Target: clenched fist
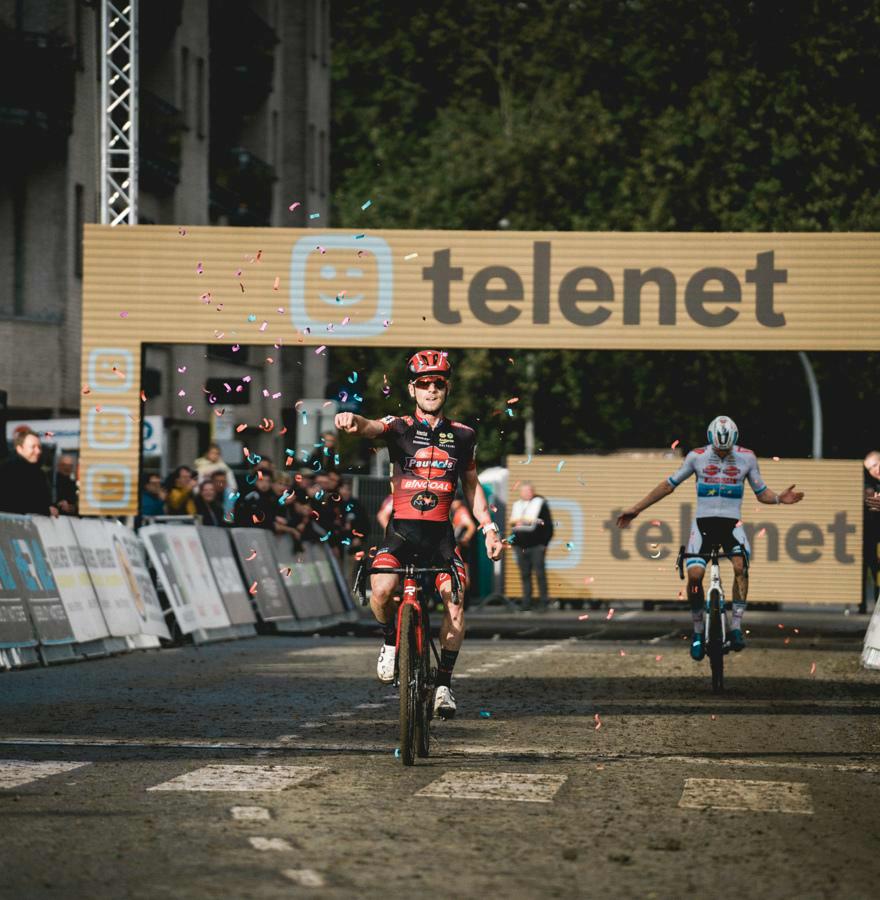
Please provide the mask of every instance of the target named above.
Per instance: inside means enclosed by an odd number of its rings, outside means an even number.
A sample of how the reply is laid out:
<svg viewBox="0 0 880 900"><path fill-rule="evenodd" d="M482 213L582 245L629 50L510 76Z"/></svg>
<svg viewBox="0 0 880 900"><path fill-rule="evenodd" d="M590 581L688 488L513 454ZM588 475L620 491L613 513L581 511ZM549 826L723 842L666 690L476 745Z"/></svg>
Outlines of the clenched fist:
<svg viewBox="0 0 880 900"><path fill-rule="evenodd" d="M357 416L351 412L343 412L335 414L334 423L337 429L350 433L355 433L358 431Z"/></svg>

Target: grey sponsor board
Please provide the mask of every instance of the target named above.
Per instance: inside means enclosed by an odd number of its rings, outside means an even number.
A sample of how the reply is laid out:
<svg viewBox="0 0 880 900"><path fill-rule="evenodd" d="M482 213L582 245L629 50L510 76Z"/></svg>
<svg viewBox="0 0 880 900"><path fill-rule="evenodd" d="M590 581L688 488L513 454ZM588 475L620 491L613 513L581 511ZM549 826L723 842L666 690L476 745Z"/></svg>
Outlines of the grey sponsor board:
<svg viewBox="0 0 880 900"><path fill-rule="evenodd" d="M231 622L235 625L256 623L256 618L241 571L236 560L236 554L227 529L220 527L196 526L207 558Z"/></svg>
<svg viewBox="0 0 880 900"><path fill-rule="evenodd" d="M282 534L274 536L274 544L281 578L295 612L300 619L318 619L328 617L334 613L321 582L321 574L315 562L316 550L319 554L319 549L310 544L306 545L301 552L296 553L289 535Z"/></svg>
<svg viewBox="0 0 880 900"><path fill-rule="evenodd" d="M138 535L120 523L115 524L109 522L105 523L111 537L118 563L128 585L136 611L140 620L141 633L170 640L171 636L165 620L165 615L147 565L145 549Z"/></svg>
<svg viewBox="0 0 880 900"><path fill-rule="evenodd" d="M274 552L272 535L268 531L258 528L233 528L230 532L249 592L253 596L260 618L264 621L276 621L295 617L279 572L279 566Z"/></svg>
<svg viewBox="0 0 880 900"><path fill-rule="evenodd" d="M3 585L3 597L17 598L26 604L36 637L44 644L62 644L75 642L73 630L64 608L37 529L30 517L1 514L0 519L0 581ZM13 627L15 633L24 635L24 628ZM19 627L22 623L19 619L10 623ZM9 605L9 611L14 612L15 603Z"/></svg>

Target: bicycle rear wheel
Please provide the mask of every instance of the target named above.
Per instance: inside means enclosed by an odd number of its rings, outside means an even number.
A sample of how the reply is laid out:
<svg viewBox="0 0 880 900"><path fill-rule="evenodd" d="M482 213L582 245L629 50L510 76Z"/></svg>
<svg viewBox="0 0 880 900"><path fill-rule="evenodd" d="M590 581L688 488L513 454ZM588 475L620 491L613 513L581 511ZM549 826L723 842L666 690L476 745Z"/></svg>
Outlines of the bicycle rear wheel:
<svg viewBox="0 0 880 900"><path fill-rule="evenodd" d="M430 721L432 714L432 695L428 653L429 649L427 645L428 636L423 634L423 648L426 652L422 654L420 670L418 681L418 713L415 725L415 736L416 752L419 757L428 757L430 750Z"/></svg>
<svg viewBox="0 0 880 900"><path fill-rule="evenodd" d="M723 691L724 685L723 679L724 657L720 604L717 596L710 595L709 632L707 651L711 667L713 692L718 693Z"/></svg>
<svg viewBox="0 0 880 900"><path fill-rule="evenodd" d="M416 632L417 624L415 612L411 604L405 602L400 609L398 661L400 700L400 755L404 765L413 765L416 751L416 739L417 721L419 717L419 679L418 674L420 662L417 650L417 639Z"/></svg>

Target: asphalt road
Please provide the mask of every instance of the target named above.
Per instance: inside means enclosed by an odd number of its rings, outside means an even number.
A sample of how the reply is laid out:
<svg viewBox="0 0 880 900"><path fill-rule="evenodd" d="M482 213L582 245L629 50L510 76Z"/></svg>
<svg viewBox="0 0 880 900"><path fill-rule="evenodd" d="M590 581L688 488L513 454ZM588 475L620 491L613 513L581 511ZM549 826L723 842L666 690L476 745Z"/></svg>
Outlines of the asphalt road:
<svg viewBox="0 0 880 900"><path fill-rule="evenodd" d="M730 897L865 898L877 896L880 794L880 673L859 669L857 633L827 637L781 620L744 653L728 658L726 696L712 696L707 663L693 664L678 634L619 640L607 633L539 640L468 640L454 679L460 717L435 726L432 758L405 769L396 757L396 692L374 680L376 641L365 637L264 638L148 652L0 675L0 898L158 898L405 897L418 893L473 897Z"/></svg>

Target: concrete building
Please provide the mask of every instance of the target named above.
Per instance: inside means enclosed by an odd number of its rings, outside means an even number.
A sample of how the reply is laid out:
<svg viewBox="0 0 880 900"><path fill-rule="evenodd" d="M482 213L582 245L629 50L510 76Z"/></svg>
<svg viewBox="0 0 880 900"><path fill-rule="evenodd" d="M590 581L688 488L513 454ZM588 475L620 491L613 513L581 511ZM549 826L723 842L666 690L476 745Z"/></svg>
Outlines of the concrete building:
<svg viewBox="0 0 880 900"><path fill-rule="evenodd" d="M139 168L138 222L150 224L304 227L307 210L321 210L321 227L328 223L330 74L329 0L141 0L139 10ZM101 0L0 0L0 127L4 162L0 173L0 390L7 391L9 420L79 416L83 222L99 222ZM297 397L324 398L327 360L293 347L273 353L222 346L148 347L144 362L145 414L164 417L165 466L191 462L214 436L225 443L225 457L234 464L240 436L218 430L207 407L191 417L182 413L178 391L193 395L250 374L255 384L278 386L290 407ZM235 418L259 423L263 416L279 419L278 402L270 406L260 391L242 392ZM279 439L256 430L246 436L252 450L278 454ZM303 204L292 214L287 208L295 198Z"/></svg>

